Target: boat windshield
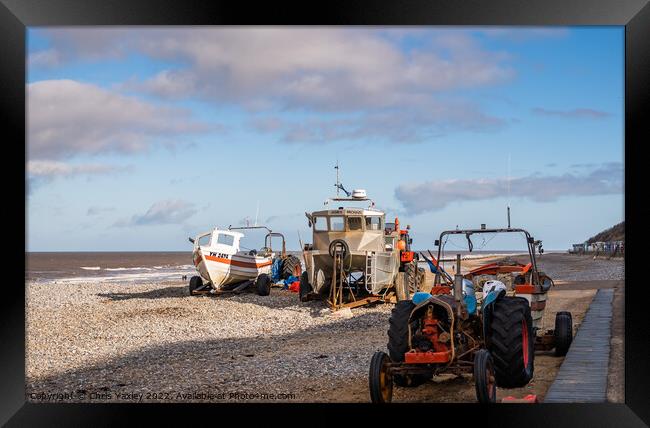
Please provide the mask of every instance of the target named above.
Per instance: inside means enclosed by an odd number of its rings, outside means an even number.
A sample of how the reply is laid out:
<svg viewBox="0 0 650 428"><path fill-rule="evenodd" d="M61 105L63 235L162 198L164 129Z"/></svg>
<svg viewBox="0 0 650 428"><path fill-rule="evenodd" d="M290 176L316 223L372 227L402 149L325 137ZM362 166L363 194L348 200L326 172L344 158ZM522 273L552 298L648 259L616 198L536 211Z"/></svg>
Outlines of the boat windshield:
<svg viewBox="0 0 650 428"><path fill-rule="evenodd" d="M325 217L320 216L316 217L313 217L314 231L327 231L328 227L327 222L327 218Z"/></svg>
<svg viewBox="0 0 650 428"><path fill-rule="evenodd" d="M350 231L358 230L362 230L362 218L360 217L348 217L348 226Z"/></svg>
<svg viewBox="0 0 650 428"><path fill-rule="evenodd" d="M217 243L220 244L228 246L232 246L234 242L234 236L226 234L219 234L217 239Z"/></svg>
<svg viewBox="0 0 650 428"><path fill-rule="evenodd" d="M202 236L201 236L198 241L198 245L201 246L209 246L211 236L209 235L211 234L207 234Z"/></svg>
<svg viewBox="0 0 650 428"><path fill-rule="evenodd" d="M381 216L368 216L365 218L366 224L366 230L381 230Z"/></svg>
<svg viewBox="0 0 650 428"><path fill-rule="evenodd" d="M330 217L330 230L333 231L344 231L345 229L344 217L340 216L334 216Z"/></svg>

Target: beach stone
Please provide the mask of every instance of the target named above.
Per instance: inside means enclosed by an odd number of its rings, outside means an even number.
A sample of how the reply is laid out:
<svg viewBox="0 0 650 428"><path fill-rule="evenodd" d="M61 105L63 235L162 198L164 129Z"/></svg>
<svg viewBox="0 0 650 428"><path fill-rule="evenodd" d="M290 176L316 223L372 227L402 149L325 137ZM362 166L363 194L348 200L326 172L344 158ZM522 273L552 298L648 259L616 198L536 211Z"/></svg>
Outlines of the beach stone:
<svg viewBox="0 0 650 428"><path fill-rule="evenodd" d="M28 394L68 392L76 396L73 400L88 402L92 392L110 393L113 399L100 401L135 402L127 394L144 393L143 402L166 402L152 393L162 394L222 392L226 394L253 391L261 393L290 393L294 396L279 401L318 401L322 391L338 387L353 379L366 381L370 359L376 350L386 350L388 321L393 304L380 304L332 312L324 301L300 302L296 294L273 287L269 296L246 293L234 296L189 296L187 281L99 283L91 279L85 282L26 282L26 389L28 401L43 402ZM540 268L555 280L607 280L624 279L624 261L544 254L539 260ZM233 398L232 401L265 402L265 398L246 400ZM193 402L216 401L198 398L177 400ZM86 390L85 399L78 398L77 389Z"/></svg>
<svg viewBox="0 0 650 428"><path fill-rule="evenodd" d="M329 311L331 312L330 316L336 318L352 318L353 316L352 310L349 308L344 308L334 311Z"/></svg>

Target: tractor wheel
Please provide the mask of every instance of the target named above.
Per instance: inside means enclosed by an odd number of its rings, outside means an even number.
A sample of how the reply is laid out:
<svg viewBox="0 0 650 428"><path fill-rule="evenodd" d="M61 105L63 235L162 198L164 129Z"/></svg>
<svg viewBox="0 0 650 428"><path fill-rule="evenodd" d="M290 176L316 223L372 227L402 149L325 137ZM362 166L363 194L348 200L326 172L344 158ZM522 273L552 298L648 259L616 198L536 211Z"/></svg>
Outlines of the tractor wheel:
<svg viewBox="0 0 650 428"><path fill-rule="evenodd" d="M393 309L389 319L388 342L388 348L391 361L400 362L404 361L404 354L409 351L408 336L408 323L411 312L416 305L410 300L398 301ZM426 382L429 377L422 375L396 375L392 378L395 384L402 387L416 387Z"/></svg>
<svg viewBox="0 0 650 428"><path fill-rule="evenodd" d="M258 276L255 283L257 290L257 294L261 296L268 296L270 293L271 285L272 281L269 275L263 273Z"/></svg>
<svg viewBox="0 0 650 428"><path fill-rule="evenodd" d="M392 401L393 379L387 372L387 364L390 360L387 354L378 350L374 354L371 360L369 375L369 386L371 401L373 403L388 403Z"/></svg>
<svg viewBox="0 0 650 428"><path fill-rule="evenodd" d="M406 289L408 292L408 298L412 298L412 297L418 290L418 286L421 285L416 283L417 279L418 281L417 275L418 277L417 269L415 263L411 262L406 264L404 269L405 275Z"/></svg>
<svg viewBox="0 0 650 428"><path fill-rule="evenodd" d="M281 279L286 279L292 276L299 277L302 270L301 263L299 259L295 256L291 255L286 257L282 263L281 274Z"/></svg>
<svg viewBox="0 0 650 428"><path fill-rule="evenodd" d="M418 286L418 291L420 291L426 289L425 285L426 277L426 273L424 268L418 268L418 282L417 280Z"/></svg>
<svg viewBox="0 0 650 428"><path fill-rule="evenodd" d="M506 388L515 388L525 386L533 378L534 366L534 344L535 338L532 326L532 321L530 307L527 300L521 297L504 296L494 301L491 313L487 341L489 350L493 359L497 385Z"/></svg>
<svg viewBox="0 0 650 428"><path fill-rule="evenodd" d="M396 297L398 302L403 301L410 301L410 297L409 295L405 276L403 272L399 272L395 278L394 285Z"/></svg>
<svg viewBox="0 0 650 428"><path fill-rule="evenodd" d="M557 356L565 356L569 349L573 339L572 316L570 312L563 311L556 313L554 334L555 354Z"/></svg>
<svg viewBox="0 0 650 428"><path fill-rule="evenodd" d="M189 285L189 289L190 295L194 295L195 291L203 286L203 284L202 280L200 276L193 276L190 280Z"/></svg>
<svg viewBox="0 0 650 428"><path fill-rule="evenodd" d="M479 403L496 403L496 381L493 360L489 351L485 349L482 349L475 353L474 362L474 379L477 399Z"/></svg>
<svg viewBox="0 0 650 428"><path fill-rule="evenodd" d="M415 306L413 302L408 300L398 302L392 310L389 320L389 324L388 337L389 337L388 346L389 354L392 361L399 362L404 361L404 354L409 351L408 338L408 323L411 313Z"/></svg>
<svg viewBox="0 0 650 428"><path fill-rule="evenodd" d="M301 274L300 278L299 295L301 301L305 301L305 297L311 292L312 292L312 287L310 283L309 285L308 278L308 274L306 271Z"/></svg>

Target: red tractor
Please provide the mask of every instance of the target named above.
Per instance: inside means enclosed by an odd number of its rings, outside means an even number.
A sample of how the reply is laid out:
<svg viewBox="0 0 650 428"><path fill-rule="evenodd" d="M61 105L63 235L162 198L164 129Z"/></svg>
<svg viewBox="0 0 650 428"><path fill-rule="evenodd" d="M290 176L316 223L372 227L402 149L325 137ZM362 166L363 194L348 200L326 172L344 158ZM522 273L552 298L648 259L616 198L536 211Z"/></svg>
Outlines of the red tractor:
<svg viewBox="0 0 650 428"><path fill-rule="evenodd" d="M430 253L430 260L423 255L435 277L431 291L414 293L411 300L398 301L389 319L388 342L388 354L378 351L373 355L370 366L369 385L372 402L391 402L393 386L406 387L417 386L440 374L473 374L478 402L496 402L496 387L513 388L525 386L534 376L534 350L555 348L557 356L566 354L572 340L571 315L567 311L556 314L556 327L542 335L537 334L545 305L547 291L554 284L550 278L537 270L535 252L540 243L534 240L524 229L483 229L459 230L441 232L437 259ZM526 238L531 263L525 264L510 262L492 263L462 274L460 253L456 255L456 269L453 278L440 264L443 238L451 234L465 234L472 251L471 236L476 233L505 233L522 232Z"/></svg>

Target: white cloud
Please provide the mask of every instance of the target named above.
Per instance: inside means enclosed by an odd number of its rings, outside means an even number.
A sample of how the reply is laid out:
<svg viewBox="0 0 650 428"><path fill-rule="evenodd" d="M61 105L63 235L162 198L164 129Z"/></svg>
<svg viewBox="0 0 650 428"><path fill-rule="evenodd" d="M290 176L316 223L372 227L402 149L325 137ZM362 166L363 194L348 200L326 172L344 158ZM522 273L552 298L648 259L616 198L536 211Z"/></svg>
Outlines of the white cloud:
<svg viewBox="0 0 650 428"><path fill-rule="evenodd" d="M123 219L116 222L113 226L121 227L143 225L170 224L180 224L193 215L198 211L193 204L186 201L170 199L159 201L151 205L147 212L141 215L134 215L129 219Z"/></svg>
<svg viewBox="0 0 650 428"><path fill-rule="evenodd" d="M85 164L71 164L57 161L43 160L35 160L27 162L27 171L30 176L35 177L49 178L62 177L67 177L77 175L83 175L106 174L127 169L123 167L91 163Z"/></svg>
<svg viewBox="0 0 650 428"><path fill-rule="evenodd" d="M188 111L149 103L136 98L123 95L90 84L69 80L47 80L28 84L28 143L29 156L34 159L54 159L68 157L79 154L94 154L108 152L130 153L145 150L155 143L177 144L183 142L187 135L205 131L208 127L191 119Z"/></svg>
<svg viewBox="0 0 650 428"><path fill-rule="evenodd" d="M28 57L28 67L42 67L49 68L58 66L62 63L62 59L58 50L52 49L48 49L46 50L38 51L30 54Z"/></svg>
<svg viewBox="0 0 650 428"><path fill-rule="evenodd" d="M554 110L537 107L532 109L533 113L544 116L552 116L564 118L577 118L600 119L606 118L611 116L610 113L598 110L587 108L578 108L567 110Z"/></svg>
<svg viewBox="0 0 650 428"><path fill-rule="evenodd" d="M364 29L318 28L233 28L219 29L164 30L154 34L145 33L140 48L150 55L166 59L177 58L188 64L187 68L175 71L164 71L144 84L145 88L162 95L198 95L217 100L250 101L255 98L262 98L284 107L309 108L321 110L346 110L409 103L423 93L493 84L509 80L514 74L514 70L503 62L508 58L502 53L484 50L472 37L462 34L424 36L424 47L405 52L397 45L377 32Z"/></svg>
<svg viewBox="0 0 650 428"><path fill-rule="evenodd" d="M219 104L235 104L264 115L250 121L256 131L276 133L281 142L319 142L340 139L378 138L389 142L418 142L459 130L488 131L505 126L506 120L488 114L478 105L461 98L449 99L450 91L496 85L512 80L516 74L510 54L481 45L479 36L520 41L538 38L565 38L569 33L568 28L522 27L467 27L455 29L392 28L380 29L330 27L309 28L263 27L242 27L128 28L74 28L43 30L51 40L51 48L33 54L35 63L63 63L67 61L119 58L135 52L176 65L144 80L134 78L120 86L131 91L140 91L166 99L203 99ZM140 132L121 131L115 139L100 134L85 151L100 150L135 151L147 146L148 137L162 135L160 122L150 119L142 121ZM569 111L552 111L536 107L533 113L566 117L604 117L608 114L586 108ZM274 123L268 116L283 116L288 109L308 116L299 122L282 121ZM324 118L323 113L343 116ZM77 145L64 143L70 149L77 149ZM40 135L45 139L51 135L41 131ZM119 125L110 129L123 129Z"/></svg>
<svg viewBox="0 0 650 428"><path fill-rule="evenodd" d="M492 199L508 196L508 186L513 197L524 198L539 202L547 202L554 201L563 196L582 196L616 194L623 192L623 165L615 162L602 165L584 174L566 174L554 176L531 175L526 177L513 178L508 182L506 178L492 179L464 179L433 181L411 184L402 184L395 191L395 197L402 202L407 212L415 214L439 210L454 202L471 201Z"/></svg>
<svg viewBox="0 0 650 428"><path fill-rule="evenodd" d="M236 104L252 112L281 115L289 109L317 116L326 113L348 115L344 126L334 122L324 123L322 127L346 138L361 138L368 134L369 127L386 116L403 118L406 131L383 133L388 141L419 141L426 135L437 135L450 129L493 129L495 124L504 122L484 113L478 105L462 100L449 100L445 94L453 90L494 85L510 81L516 73L506 53L485 48L470 32L411 29L322 28L234 27L187 28L66 29L46 30L61 58L95 60L104 52L110 57L124 56L127 51L135 51L176 65L145 80L133 79L123 84L123 88L171 99L203 99L219 104ZM281 137L283 141L321 141L323 136L294 137L305 133L297 126L288 124ZM399 42L404 34L418 41L406 48ZM432 117L438 125L419 131L410 128L430 124ZM465 104L465 112L459 110L458 104Z"/></svg>
<svg viewBox="0 0 650 428"><path fill-rule="evenodd" d="M483 131L500 130L506 122L497 117L491 116L481 111L472 104L455 102L439 103L431 102L425 107L396 110L392 109L374 110L351 116L339 115L335 117L319 116L315 115L292 120L286 120L277 116L261 117L251 120L250 125L259 132L279 135L279 141L287 143L324 143L342 140L355 140L370 138L374 141L405 143L415 143L427 141L441 136L448 132L461 130L470 131Z"/></svg>
<svg viewBox="0 0 650 428"><path fill-rule="evenodd" d="M131 170L131 166L124 166L110 165L95 163L85 163L75 164L57 161L47 160L29 160L26 165L27 178L28 182L28 189L31 193L42 185L58 178L69 178L81 176L86 176L86 177L119 173Z"/></svg>
<svg viewBox="0 0 650 428"><path fill-rule="evenodd" d="M86 216L97 216L107 212L110 212L115 211L115 207L92 206L88 208Z"/></svg>
<svg viewBox="0 0 650 428"><path fill-rule="evenodd" d="M516 42L523 42L532 39L561 39L567 37L569 34L569 29L565 27L498 27L493 28L484 28L480 30L483 34L491 37L510 40Z"/></svg>

